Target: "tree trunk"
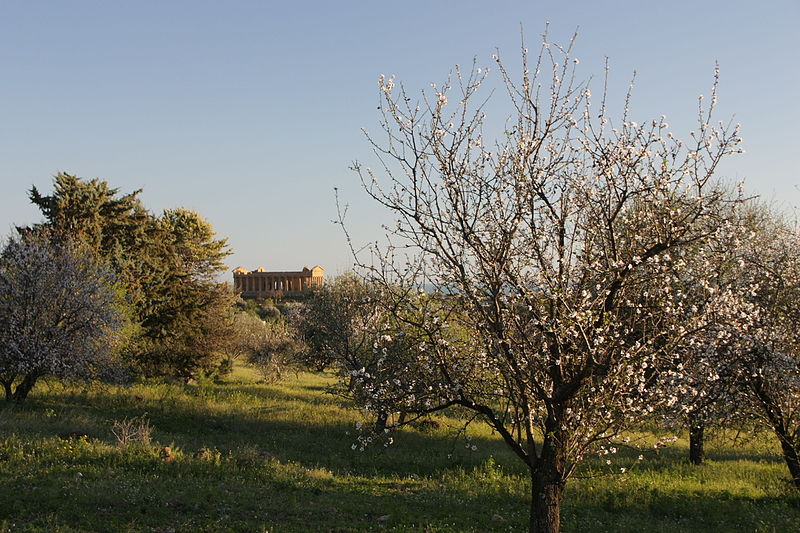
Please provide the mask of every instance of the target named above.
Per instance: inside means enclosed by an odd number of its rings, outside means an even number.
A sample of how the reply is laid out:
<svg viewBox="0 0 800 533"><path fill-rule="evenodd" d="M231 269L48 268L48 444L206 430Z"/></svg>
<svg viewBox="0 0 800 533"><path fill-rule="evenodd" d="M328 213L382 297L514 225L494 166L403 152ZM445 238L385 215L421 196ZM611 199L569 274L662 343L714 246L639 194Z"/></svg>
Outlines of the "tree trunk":
<svg viewBox="0 0 800 533"><path fill-rule="evenodd" d="M386 427L388 419L388 412L384 411L379 411L377 417L375 424L375 429L376 433L383 433Z"/></svg>
<svg viewBox="0 0 800 533"><path fill-rule="evenodd" d="M787 427L780 403L770 394L763 380L757 377L752 384L753 390L761 404L763 410L781 444L783 455L793 481L792 482L796 489L800 489L800 454L798 454L798 443L793 440Z"/></svg>
<svg viewBox="0 0 800 533"><path fill-rule="evenodd" d="M530 515L530 533L560 533L560 507L563 496L563 480L549 478L548 475L532 473L532 487Z"/></svg>
<svg viewBox="0 0 800 533"><path fill-rule="evenodd" d="M565 437L561 431L549 432L543 442L540 457L535 460L534 466L531 470L532 487L531 494L530 522L529 527L531 533L560 533L560 506L563 498L565 461Z"/></svg>
<svg viewBox="0 0 800 533"><path fill-rule="evenodd" d="M5 398L7 402L11 402L13 400L12 381L2 381L2 384L4 388L5 392Z"/></svg>
<svg viewBox="0 0 800 533"><path fill-rule="evenodd" d="M691 422L689 429L689 458L691 463L695 465L701 465L704 461L704 425L701 423L697 423Z"/></svg>
<svg viewBox="0 0 800 533"><path fill-rule="evenodd" d="M27 374L23 379L17 386L13 394L13 400L18 403L21 403L27 396L34 386L38 378L38 376L34 374Z"/></svg>
<svg viewBox="0 0 800 533"><path fill-rule="evenodd" d="M789 470L793 484L796 489L800 489L800 454L798 454L798 450L797 443L792 442L791 438L785 431L781 432L778 432L776 427L776 431L780 440L784 458Z"/></svg>

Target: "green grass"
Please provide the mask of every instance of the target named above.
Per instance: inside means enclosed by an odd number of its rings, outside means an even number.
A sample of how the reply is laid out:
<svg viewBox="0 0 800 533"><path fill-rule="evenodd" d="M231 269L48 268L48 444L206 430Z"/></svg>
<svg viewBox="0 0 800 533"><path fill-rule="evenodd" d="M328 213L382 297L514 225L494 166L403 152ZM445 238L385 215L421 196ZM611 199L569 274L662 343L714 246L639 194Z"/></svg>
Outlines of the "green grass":
<svg viewBox="0 0 800 533"><path fill-rule="evenodd" d="M527 527L528 483L525 470L487 426L471 425L468 436L454 436L462 422L456 418L439 418L441 427L410 429L397 433L391 446L376 443L362 451L352 450L360 414L343 401L324 392L332 377L306 373L274 385L261 384L247 368L239 368L227 382L192 385L159 384L84 389L55 383L39 386L23 406L0 408L0 531L72 532L81 531L217 532L418 531L522 531ZM787 470L768 434L736 447L722 438L708 445L708 464L695 468L686 461L686 443L683 439L656 454L650 445L658 436L643 431L636 440L647 448L645 461L637 461L640 450L623 448L610 467L598 458L589 461L580 478L568 482L563 509L563 531L800 531L800 497L789 487ZM153 427L152 444L119 447L111 430L114 421L145 414ZM174 462L162 459L162 446L170 446Z"/></svg>

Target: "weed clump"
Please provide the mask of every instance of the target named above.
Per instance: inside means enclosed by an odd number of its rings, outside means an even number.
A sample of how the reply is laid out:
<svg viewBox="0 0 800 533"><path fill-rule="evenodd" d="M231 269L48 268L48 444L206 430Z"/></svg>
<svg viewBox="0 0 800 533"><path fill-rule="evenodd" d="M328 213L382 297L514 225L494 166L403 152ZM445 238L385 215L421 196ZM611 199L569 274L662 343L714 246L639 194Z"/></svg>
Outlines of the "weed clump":
<svg viewBox="0 0 800 533"><path fill-rule="evenodd" d="M117 441L117 445L121 448L126 449L132 445L138 445L144 447L150 447L152 443L152 435L153 427L150 423L145 414L138 417L125 418L121 420L117 420L113 421L111 430Z"/></svg>

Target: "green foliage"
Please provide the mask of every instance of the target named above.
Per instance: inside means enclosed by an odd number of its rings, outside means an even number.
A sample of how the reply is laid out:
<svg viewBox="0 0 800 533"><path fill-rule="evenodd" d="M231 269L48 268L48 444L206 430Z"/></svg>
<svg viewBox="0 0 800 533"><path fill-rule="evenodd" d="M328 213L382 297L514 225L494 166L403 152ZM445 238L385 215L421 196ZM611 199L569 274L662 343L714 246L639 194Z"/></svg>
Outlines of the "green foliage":
<svg viewBox="0 0 800 533"><path fill-rule="evenodd" d="M268 299L246 298L248 299L239 298L236 302L236 308L241 311L257 317L265 321L277 321L281 319L282 315L280 310L272 299Z"/></svg>
<svg viewBox="0 0 800 533"><path fill-rule="evenodd" d="M182 208L168 209L159 217L145 209L138 197L141 191L123 194L99 179L86 180L62 172L54 177L54 191L49 195L42 195L34 186L30 192L31 201L42 211L45 221L24 231L48 230L60 235L66 235L112 266L120 278L136 324L137 339L128 347L128 357L139 371L148 376L167 376L187 379L201 372L213 372L220 363L227 331L230 327L232 295L226 285L215 280L224 267L223 260L230 253L225 239L216 239L211 224L194 211Z"/></svg>
<svg viewBox="0 0 800 533"><path fill-rule="evenodd" d="M36 231L46 229L57 235L67 235L73 241L87 247L94 254L109 262L122 279L127 297L135 307L140 320L148 314L148 302L152 300L151 296L165 281L158 275L165 269L160 265L164 250L155 218L143 207L138 197L140 190L119 196L119 189L110 188L107 182L96 179L86 180L61 172L54 177L54 189L52 194L43 197L35 186L31 188L29 195L32 203L40 209L45 218L44 222L25 229Z"/></svg>
<svg viewBox="0 0 800 533"><path fill-rule="evenodd" d="M211 224L195 211L183 208L167 209L157 221L167 240L167 247L171 254L170 258L176 271L176 275L192 279L197 282L214 282L217 274L227 268L222 261L229 253L225 239L219 240L214 239L215 235Z"/></svg>

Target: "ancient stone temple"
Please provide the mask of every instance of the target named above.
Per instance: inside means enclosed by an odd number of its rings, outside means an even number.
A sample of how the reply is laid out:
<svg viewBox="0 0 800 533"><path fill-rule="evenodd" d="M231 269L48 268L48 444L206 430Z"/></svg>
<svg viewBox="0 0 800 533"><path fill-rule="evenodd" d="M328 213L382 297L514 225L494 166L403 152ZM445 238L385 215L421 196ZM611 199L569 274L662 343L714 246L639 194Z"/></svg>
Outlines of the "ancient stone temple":
<svg viewBox="0 0 800 533"><path fill-rule="evenodd" d="M324 280L324 268L317 266L310 268L306 266L301 271L291 272L269 272L260 267L254 271L249 271L241 266L233 270L234 284L234 291L240 293L245 297L265 297L280 296L290 293L295 293L305 291L323 286Z"/></svg>

